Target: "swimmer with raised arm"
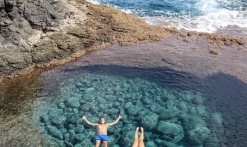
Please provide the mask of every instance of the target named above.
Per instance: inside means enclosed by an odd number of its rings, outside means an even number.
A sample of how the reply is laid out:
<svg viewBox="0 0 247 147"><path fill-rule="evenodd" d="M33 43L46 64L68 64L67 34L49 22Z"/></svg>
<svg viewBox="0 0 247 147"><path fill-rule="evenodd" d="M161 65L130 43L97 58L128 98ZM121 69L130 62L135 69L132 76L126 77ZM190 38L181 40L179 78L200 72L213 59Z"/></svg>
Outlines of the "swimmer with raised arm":
<svg viewBox="0 0 247 147"><path fill-rule="evenodd" d="M97 128L97 136L95 138L95 147L99 147L99 146L102 140L103 144L103 146L106 147L108 147L108 143L109 137L107 135L107 131L108 127L113 125L117 123L122 117L122 115L119 115L118 120L117 118L114 122L110 123L105 123L105 119L104 118L100 118L99 123L93 123L89 122L86 118L86 116L81 117L83 118L83 121L84 119L87 123L88 124L94 126L98 127Z"/></svg>

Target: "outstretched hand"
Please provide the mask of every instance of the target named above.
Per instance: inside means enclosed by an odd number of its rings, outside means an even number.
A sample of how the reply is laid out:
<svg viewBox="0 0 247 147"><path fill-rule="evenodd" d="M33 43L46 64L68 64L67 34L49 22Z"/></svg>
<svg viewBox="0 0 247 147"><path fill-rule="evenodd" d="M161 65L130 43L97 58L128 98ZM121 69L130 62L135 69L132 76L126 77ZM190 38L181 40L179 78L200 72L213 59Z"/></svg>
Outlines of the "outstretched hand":
<svg viewBox="0 0 247 147"><path fill-rule="evenodd" d="M122 116L123 115L119 114L119 118L122 118Z"/></svg>
<svg viewBox="0 0 247 147"><path fill-rule="evenodd" d="M86 118L86 116L82 116L83 120L87 119Z"/></svg>

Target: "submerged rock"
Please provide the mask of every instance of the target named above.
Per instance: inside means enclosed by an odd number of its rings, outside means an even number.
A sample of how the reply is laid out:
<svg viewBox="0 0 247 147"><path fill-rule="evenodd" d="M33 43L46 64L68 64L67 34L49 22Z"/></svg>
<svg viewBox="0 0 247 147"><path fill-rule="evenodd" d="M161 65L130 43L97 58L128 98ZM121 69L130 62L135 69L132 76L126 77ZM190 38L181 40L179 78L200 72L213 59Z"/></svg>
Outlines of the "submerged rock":
<svg viewBox="0 0 247 147"><path fill-rule="evenodd" d="M135 129L133 129L130 131L123 132L123 133L121 137L121 145L124 146L131 146L133 142L134 135L135 131Z"/></svg>
<svg viewBox="0 0 247 147"><path fill-rule="evenodd" d="M209 129L201 125L197 125L194 129L189 131L188 133L188 137L190 141L191 144L201 146L199 145L203 145L204 141L209 137L210 131Z"/></svg>
<svg viewBox="0 0 247 147"><path fill-rule="evenodd" d="M162 133L167 135L176 136L182 133L183 133L183 129L182 126L181 126L177 124L164 121L160 121L158 124L158 126L156 127L158 131Z"/></svg>
<svg viewBox="0 0 247 147"><path fill-rule="evenodd" d="M171 118L176 118L180 112L179 109L178 110L175 106L171 106L171 107L168 108L170 109L164 109L161 111L160 118L164 120L173 119Z"/></svg>
<svg viewBox="0 0 247 147"><path fill-rule="evenodd" d="M69 98L65 100L65 105L68 107L74 108L78 108L80 105L79 100L76 98Z"/></svg>
<svg viewBox="0 0 247 147"><path fill-rule="evenodd" d="M141 117L141 123L144 128L148 130L154 129L156 126L157 125L159 116L155 113L151 113L147 115Z"/></svg>
<svg viewBox="0 0 247 147"><path fill-rule="evenodd" d="M48 126L46 127L48 131L48 135L49 134L52 136L61 140L63 139L63 135L62 134L56 127L52 126Z"/></svg>
<svg viewBox="0 0 247 147"><path fill-rule="evenodd" d="M66 117L64 115L60 115L55 117L51 120L51 124L58 126L64 124L66 120Z"/></svg>

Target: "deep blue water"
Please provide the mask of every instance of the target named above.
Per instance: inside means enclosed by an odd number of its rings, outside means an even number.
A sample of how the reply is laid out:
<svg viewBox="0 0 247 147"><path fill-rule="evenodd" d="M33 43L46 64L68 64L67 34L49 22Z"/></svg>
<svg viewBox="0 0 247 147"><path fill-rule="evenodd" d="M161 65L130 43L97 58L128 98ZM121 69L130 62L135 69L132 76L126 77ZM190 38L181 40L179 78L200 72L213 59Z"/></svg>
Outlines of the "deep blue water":
<svg viewBox="0 0 247 147"><path fill-rule="evenodd" d="M112 6L129 13L133 13L138 16L146 19L148 23L152 24L156 24L163 25L169 27L176 27L180 29L183 28L190 30L200 31L207 32L214 32L225 27L229 25L236 25L240 27L247 27L247 21L246 16L247 0L148 0L144 1L140 0L89 0L89 1L100 4Z"/></svg>

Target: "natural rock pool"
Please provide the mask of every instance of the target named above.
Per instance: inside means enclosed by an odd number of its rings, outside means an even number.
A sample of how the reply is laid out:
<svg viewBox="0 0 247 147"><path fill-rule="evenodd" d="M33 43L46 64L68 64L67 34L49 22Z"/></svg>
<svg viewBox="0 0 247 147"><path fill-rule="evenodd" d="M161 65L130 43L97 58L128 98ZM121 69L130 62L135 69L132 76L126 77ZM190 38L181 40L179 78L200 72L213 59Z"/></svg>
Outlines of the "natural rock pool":
<svg viewBox="0 0 247 147"><path fill-rule="evenodd" d="M110 136L109 147L130 147L133 141L135 127L143 127L145 132L145 147L196 147L200 146L208 147L236 146L241 147L246 145L246 123L247 117L246 113L247 86L242 75L237 73L243 65L226 64L223 58L205 53L205 47L191 43L189 47L181 40L168 38L158 43L151 43L134 46L122 47L115 45L85 56L78 61L67 65L43 72L39 77L37 85L35 82L27 84L31 92L21 96L30 98L31 104L27 102L23 105L30 107L18 110L19 113L14 113L16 118L1 122L1 144L7 146L15 141L17 146L28 146L36 144L43 146L61 146L90 147L94 145L95 128L87 125L82 119L82 115L86 116L89 121L97 123L100 117L104 117L107 122L113 122L121 113L124 117L115 125L108 129L108 135ZM18 93L21 89L17 86L8 89L14 90ZM2 117L9 109L6 108L1 110ZM197 53L192 47L197 46ZM2 100L8 96L1 95ZM28 131L30 135L26 135Z"/></svg>

